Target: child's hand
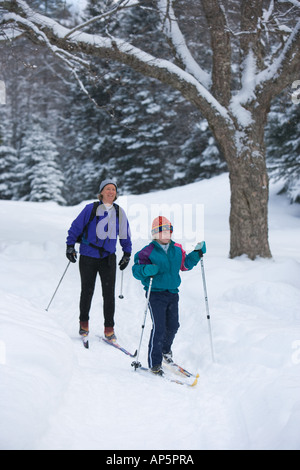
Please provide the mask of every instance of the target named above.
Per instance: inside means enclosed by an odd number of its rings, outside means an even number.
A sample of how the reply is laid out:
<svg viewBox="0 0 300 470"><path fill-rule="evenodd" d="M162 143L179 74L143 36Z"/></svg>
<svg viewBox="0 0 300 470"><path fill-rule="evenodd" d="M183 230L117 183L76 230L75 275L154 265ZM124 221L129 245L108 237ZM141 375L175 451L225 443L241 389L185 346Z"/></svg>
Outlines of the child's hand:
<svg viewBox="0 0 300 470"><path fill-rule="evenodd" d="M154 275L158 274L159 269L157 265L153 265L151 264L149 265L145 265L144 268L144 275L148 277L148 276L151 277L156 276Z"/></svg>
<svg viewBox="0 0 300 470"><path fill-rule="evenodd" d="M203 242L199 242L195 248L194 251L198 251L201 258L203 257L203 256L206 252L206 245L205 241L201 241Z"/></svg>

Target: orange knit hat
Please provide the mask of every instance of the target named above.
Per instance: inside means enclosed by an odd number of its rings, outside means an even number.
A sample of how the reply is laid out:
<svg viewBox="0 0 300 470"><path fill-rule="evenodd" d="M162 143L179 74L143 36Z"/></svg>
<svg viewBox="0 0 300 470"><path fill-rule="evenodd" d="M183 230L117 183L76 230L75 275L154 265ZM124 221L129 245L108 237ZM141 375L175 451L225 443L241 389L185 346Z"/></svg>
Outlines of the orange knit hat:
<svg viewBox="0 0 300 470"><path fill-rule="evenodd" d="M152 224L152 232L151 230L152 236L153 236L163 231L171 231L169 232L173 233L173 227L171 223L166 217L160 216L156 218L155 218Z"/></svg>

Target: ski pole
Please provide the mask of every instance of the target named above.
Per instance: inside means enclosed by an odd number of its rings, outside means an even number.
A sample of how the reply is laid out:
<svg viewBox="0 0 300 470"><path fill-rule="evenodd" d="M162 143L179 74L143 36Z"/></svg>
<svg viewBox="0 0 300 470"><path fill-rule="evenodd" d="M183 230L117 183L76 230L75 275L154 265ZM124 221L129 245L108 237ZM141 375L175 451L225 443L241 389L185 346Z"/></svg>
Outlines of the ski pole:
<svg viewBox="0 0 300 470"><path fill-rule="evenodd" d="M134 361L131 365L133 366L135 370L140 367L141 367L141 364L139 362L139 358L141 347L144 331L148 309L149 302L150 298L151 291L152 289L153 277L151 277L148 291L147 296L145 309L144 316L144 320L142 325L142 329L140 341L138 350L137 355L136 361Z"/></svg>
<svg viewBox="0 0 300 470"><path fill-rule="evenodd" d="M123 285L124 275L124 271L122 271L121 276L121 288L119 297L120 299L124 299L123 290Z"/></svg>
<svg viewBox="0 0 300 470"><path fill-rule="evenodd" d="M206 283L204 267L203 257L201 257L201 264L202 276L203 284L205 299L206 311L208 323L208 327L210 340L211 350L212 358L213 362L215 362L213 345L212 334L210 319L210 314L209 310L208 299Z"/></svg>
<svg viewBox="0 0 300 470"><path fill-rule="evenodd" d="M46 309L47 312L57 292L64 277L69 267L71 262L69 260L69 262L62 276L54 293Z"/></svg>

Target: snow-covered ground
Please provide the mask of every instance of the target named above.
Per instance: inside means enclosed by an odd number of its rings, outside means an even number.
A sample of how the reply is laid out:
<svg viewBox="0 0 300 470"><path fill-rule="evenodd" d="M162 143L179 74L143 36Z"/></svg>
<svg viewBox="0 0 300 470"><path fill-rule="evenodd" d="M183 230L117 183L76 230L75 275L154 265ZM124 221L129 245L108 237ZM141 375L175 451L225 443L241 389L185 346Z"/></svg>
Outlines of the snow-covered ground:
<svg viewBox="0 0 300 470"><path fill-rule="evenodd" d="M274 259L251 261L245 257L229 260L229 191L228 174L213 179L171 190L139 196L121 197L119 202L129 214L133 229L135 253L148 242L140 236L148 232L153 204L167 204L178 212L174 216L175 230L185 238L189 235L180 225L179 211L195 210L197 204L204 204L204 233L189 239L176 239L189 249L195 242L205 238L208 251L204 259L216 362L212 363L200 267L182 275L181 297L181 325L173 349L175 360L187 368L200 373L198 387L190 389L150 376L142 376L131 368L131 359L96 339L103 329L101 288L98 282L91 313L90 349L85 351L78 337L78 303L80 291L78 264L71 265L48 312L45 309L67 265L65 254L65 237L70 224L85 203L75 207L61 207L51 203L44 204L0 201L1 232L0 237L0 449L93 449L118 450L273 449L300 449L300 206L290 206L284 197L275 195L278 187L272 186L270 200L270 243ZM117 299L116 316L116 331L120 343L132 351L138 348L145 302L142 286L132 277L131 268L125 270L124 285L125 300ZM140 358L146 365L147 345L151 324L148 316ZM201 221L201 209L199 205L197 213ZM117 295L121 278L118 274Z"/></svg>

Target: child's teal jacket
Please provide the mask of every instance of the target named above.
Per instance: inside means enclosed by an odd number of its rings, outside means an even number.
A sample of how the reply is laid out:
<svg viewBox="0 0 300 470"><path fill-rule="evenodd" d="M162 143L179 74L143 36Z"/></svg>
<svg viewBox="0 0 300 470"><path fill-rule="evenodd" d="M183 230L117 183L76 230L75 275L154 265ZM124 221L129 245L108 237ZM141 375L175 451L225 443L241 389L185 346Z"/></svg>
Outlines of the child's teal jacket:
<svg viewBox="0 0 300 470"><path fill-rule="evenodd" d="M157 241L153 241L136 254L134 258L134 265L132 269L134 277L142 282L142 283L147 291L148 289L150 281L150 277L145 274L145 267L150 264L156 265L159 269L158 274L154 276L153 280L152 289L153 292L167 291L173 293L178 293L180 284L181 284L180 271L188 271L194 268L198 263L200 259L199 251L194 251L187 255L180 244L171 241L167 253Z"/></svg>

